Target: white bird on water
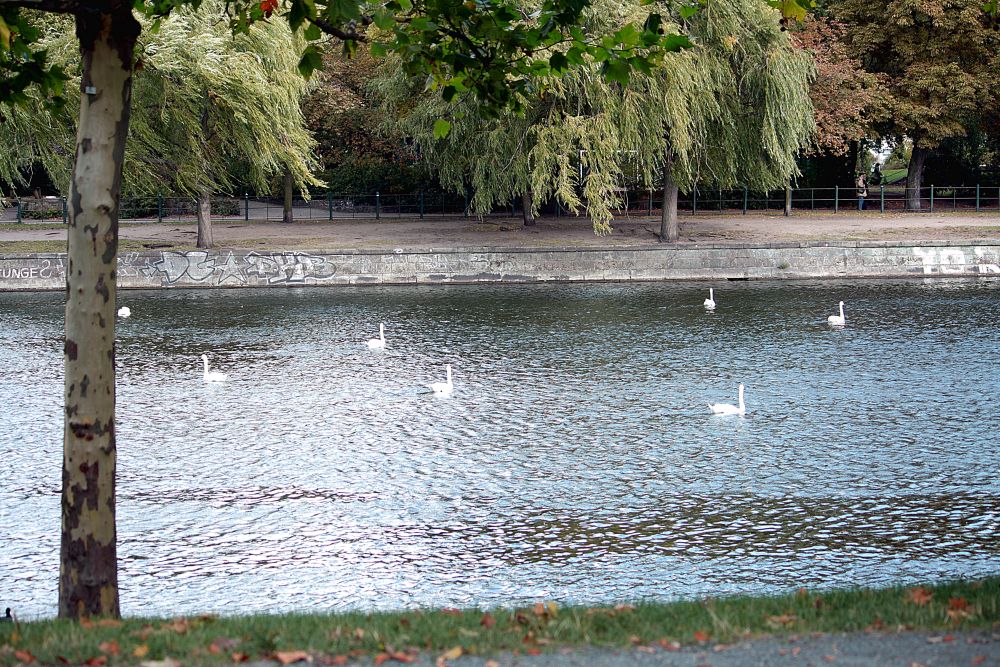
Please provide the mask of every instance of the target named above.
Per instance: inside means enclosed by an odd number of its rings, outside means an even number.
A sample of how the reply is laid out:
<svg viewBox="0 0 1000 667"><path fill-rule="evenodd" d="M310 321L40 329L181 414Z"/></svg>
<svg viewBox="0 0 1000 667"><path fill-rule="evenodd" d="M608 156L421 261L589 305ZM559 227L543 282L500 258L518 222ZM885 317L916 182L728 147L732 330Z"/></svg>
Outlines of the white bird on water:
<svg viewBox="0 0 1000 667"><path fill-rule="evenodd" d="M131 313L130 308L126 306L122 306L124 307L119 308L117 312L118 317L122 318L126 318L130 317Z"/></svg>
<svg viewBox="0 0 1000 667"><path fill-rule="evenodd" d="M713 413L719 415L744 415L746 410L744 399L744 385L740 382L738 389L738 405L734 405L725 403L708 404Z"/></svg>
<svg viewBox="0 0 1000 667"><path fill-rule="evenodd" d="M434 394L443 396L452 394L453 388L451 364L446 364L446 382L438 382L426 385Z"/></svg>
<svg viewBox="0 0 1000 667"><path fill-rule="evenodd" d="M830 315L827 319L829 325L834 326L844 326L846 322L844 311L844 302L840 300L839 305L839 315Z"/></svg>
<svg viewBox="0 0 1000 667"><path fill-rule="evenodd" d="M710 288L709 298L704 301L703 306L708 310L714 310L716 306L716 303L714 299L714 292L713 288Z"/></svg>
<svg viewBox="0 0 1000 667"><path fill-rule="evenodd" d="M384 334L384 324L380 322L379 329L379 337L377 338L367 340L367 345L369 349L384 349L386 344L386 340Z"/></svg>
<svg viewBox="0 0 1000 667"><path fill-rule="evenodd" d="M201 359L203 363L204 371L203 377L205 382L226 382L228 378L227 374L216 371L209 371L209 363L207 355L202 354Z"/></svg>

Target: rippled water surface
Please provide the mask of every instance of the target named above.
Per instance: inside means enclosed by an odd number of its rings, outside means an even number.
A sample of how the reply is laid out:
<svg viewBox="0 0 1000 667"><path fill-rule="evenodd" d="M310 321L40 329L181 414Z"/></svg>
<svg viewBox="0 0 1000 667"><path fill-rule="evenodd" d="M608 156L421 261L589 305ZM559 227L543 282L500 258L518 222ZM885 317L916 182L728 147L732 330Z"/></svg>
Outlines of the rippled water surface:
<svg viewBox="0 0 1000 667"><path fill-rule="evenodd" d="M785 591L803 586L873 585L1000 573L1000 332L1000 281L716 284L717 312L701 309L707 288L672 284L123 292L133 316L119 321L118 498L122 606L126 615L509 604L544 599L573 603ZM62 294L0 294L0 601L28 617L54 615L56 602L62 419ZM712 417L706 403L735 400L737 383L746 383L747 417ZM455 394L443 398L423 393L423 384L443 380L445 363L454 365ZM231 380L223 385L204 384L198 357L204 351ZM824 320L844 299L849 326L831 331ZM364 345L386 323L387 350L373 353Z"/></svg>

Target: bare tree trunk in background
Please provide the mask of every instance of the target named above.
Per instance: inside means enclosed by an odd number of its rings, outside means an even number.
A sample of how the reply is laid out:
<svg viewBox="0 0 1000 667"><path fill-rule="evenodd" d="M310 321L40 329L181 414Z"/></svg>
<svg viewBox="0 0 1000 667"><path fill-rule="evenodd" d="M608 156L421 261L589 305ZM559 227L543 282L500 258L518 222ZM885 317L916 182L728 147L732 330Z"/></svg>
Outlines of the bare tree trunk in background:
<svg viewBox="0 0 1000 667"><path fill-rule="evenodd" d="M792 190L790 185L786 185L785 192L784 212L784 216L786 217L790 216L791 211L792 207Z"/></svg>
<svg viewBox="0 0 1000 667"><path fill-rule="evenodd" d="M925 148L920 148L914 142L908 167L908 171L906 185L906 208L909 210L920 210L922 205L920 191L922 183L922 174L926 160L929 154L929 150Z"/></svg>
<svg viewBox="0 0 1000 667"><path fill-rule="evenodd" d="M532 211L533 205L533 193L529 187L522 195L522 216L524 226L536 226L536 219Z"/></svg>
<svg viewBox="0 0 1000 667"><path fill-rule="evenodd" d="M678 201L678 187L671 176L672 160L668 159L663 168L663 204L661 214L661 224L659 242L676 242L679 237L679 228L677 211Z"/></svg>
<svg viewBox="0 0 1000 667"><path fill-rule="evenodd" d="M207 249L212 248L214 244L213 231L211 216L212 204L210 191L204 191L198 194L197 203L197 218L198 226L197 247Z"/></svg>
<svg viewBox="0 0 1000 667"><path fill-rule="evenodd" d="M69 192L67 290L64 350L65 377L64 442L61 505L61 537L58 615L67 618L119 615L115 510L116 441L115 436L115 336L118 221L122 163L130 116L133 51L141 27L132 14L130 1L113 0L76 15L76 31L80 44L82 68L82 90L75 162Z"/></svg>
<svg viewBox="0 0 1000 667"><path fill-rule="evenodd" d="M283 181L283 191L284 195L282 223L293 223L292 201L293 197L293 178L291 172L286 170Z"/></svg>

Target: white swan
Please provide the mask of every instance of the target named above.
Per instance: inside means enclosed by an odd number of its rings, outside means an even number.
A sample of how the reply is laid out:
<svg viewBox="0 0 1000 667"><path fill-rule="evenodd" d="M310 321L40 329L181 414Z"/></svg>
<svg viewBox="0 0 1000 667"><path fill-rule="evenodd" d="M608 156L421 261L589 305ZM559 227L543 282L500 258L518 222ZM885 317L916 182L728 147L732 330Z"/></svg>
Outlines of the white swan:
<svg viewBox="0 0 1000 667"><path fill-rule="evenodd" d="M744 415L746 411L744 400L744 385L740 382L738 389L738 406L726 403L708 404L714 414L723 415Z"/></svg>
<svg viewBox="0 0 1000 667"><path fill-rule="evenodd" d="M366 342L369 349L384 349L386 342L384 334L384 324L380 322L379 329L379 338L370 339Z"/></svg>
<svg viewBox="0 0 1000 667"><path fill-rule="evenodd" d="M117 313L118 317L124 318L128 318L131 314L130 307L125 306L118 309Z"/></svg>
<svg viewBox="0 0 1000 667"><path fill-rule="evenodd" d="M839 315L830 315L827 320L831 326L844 326L846 322L844 311L844 302L840 300L839 305Z"/></svg>
<svg viewBox="0 0 1000 667"><path fill-rule="evenodd" d="M203 363L204 369L203 377L205 382L226 382L228 378L227 374L216 371L209 371L209 364L207 355L202 354L201 359Z"/></svg>
<svg viewBox="0 0 1000 667"><path fill-rule="evenodd" d="M716 303L714 299L714 292L713 288L710 288L709 298L704 301L703 306L708 310L714 310L716 306Z"/></svg>
<svg viewBox="0 0 1000 667"><path fill-rule="evenodd" d="M435 395L448 395L452 393L453 388L451 364L446 364L446 375L447 379L446 382L439 382L426 385Z"/></svg>

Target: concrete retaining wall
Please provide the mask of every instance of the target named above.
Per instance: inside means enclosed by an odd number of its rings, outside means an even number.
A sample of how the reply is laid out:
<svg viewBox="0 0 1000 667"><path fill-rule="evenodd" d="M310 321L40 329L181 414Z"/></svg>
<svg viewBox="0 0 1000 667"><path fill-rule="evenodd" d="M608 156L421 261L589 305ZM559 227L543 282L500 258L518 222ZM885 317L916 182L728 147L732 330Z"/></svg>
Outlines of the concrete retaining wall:
<svg viewBox="0 0 1000 667"><path fill-rule="evenodd" d="M476 248L437 250L274 252L238 251L163 251L123 253L119 258L119 286L125 288L285 286L296 285L416 284L506 282L673 280L744 278L762 279L835 278L1000 275L1000 241L868 242L743 244L693 244L633 247L524 249ZM61 254L0 255L0 291L29 290L60 290L65 288L65 256Z"/></svg>

